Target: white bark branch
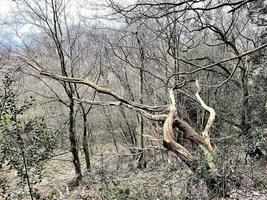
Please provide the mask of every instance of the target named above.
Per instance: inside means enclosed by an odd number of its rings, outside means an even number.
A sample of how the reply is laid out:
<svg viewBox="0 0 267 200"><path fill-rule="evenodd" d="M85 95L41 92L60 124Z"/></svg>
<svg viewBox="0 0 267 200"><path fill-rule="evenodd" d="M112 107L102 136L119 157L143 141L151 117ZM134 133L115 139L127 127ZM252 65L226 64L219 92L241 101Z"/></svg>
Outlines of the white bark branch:
<svg viewBox="0 0 267 200"><path fill-rule="evenodd" d="M204 130L202 133L202 136L205 137L209 137L209 131L214 122L216 115L216 114L215 110L211 107L208 106L203 100L200 96L199 93L201 89L199 85L198 80L196 80L197 91L195 95L197 99L200 103L203 108L208 111L210 115Z"/></svg>

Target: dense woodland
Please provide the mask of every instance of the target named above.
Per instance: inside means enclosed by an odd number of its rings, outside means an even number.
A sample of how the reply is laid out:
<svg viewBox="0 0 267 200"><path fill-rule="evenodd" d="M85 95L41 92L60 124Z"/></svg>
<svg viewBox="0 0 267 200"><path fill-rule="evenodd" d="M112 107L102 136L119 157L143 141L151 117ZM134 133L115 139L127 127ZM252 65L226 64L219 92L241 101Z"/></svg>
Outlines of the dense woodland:
<svg viewBox="0 0 267 200"><path fill-rule="evenodd" d="M10 10L0 20L0 200L49 200L64 199L127 200L146 200L244 199L251 200L267 199L267 70L266 66L267 50L267 0L168 0L104 1L94 2L86 0L10 0Z"/></svg>

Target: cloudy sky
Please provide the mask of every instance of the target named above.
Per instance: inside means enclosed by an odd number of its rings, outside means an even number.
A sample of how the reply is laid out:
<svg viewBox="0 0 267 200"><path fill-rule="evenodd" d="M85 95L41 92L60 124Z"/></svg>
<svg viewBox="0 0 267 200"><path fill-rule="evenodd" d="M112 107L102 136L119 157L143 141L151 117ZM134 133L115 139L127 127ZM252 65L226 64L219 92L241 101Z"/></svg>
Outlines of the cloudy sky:
<svg viewBox="0 0 267 200"><path fill-rule="evenodd" d="M12 4L11 0L0 0L0 16L1 18L5 16L4 15L8 13L10 6L11 2Z"/></svg>
<svg viewBox="0 0 267 200"><path fill-rule="evenodd" d="M118 22L114 23L106 19L105 15L112 11L106 7L101 6L107 1L105 0L72 0L69 5L69 9L68 16L74 22L79 19L78 15L85 17L92 20L91 22L100 22L106 24L106 25L115 28L118 24ZM24 24L26 25L13 26L12 28L12 23L8 24L6 22L11 20L11 21L15 20L14 15L12 18L12 13L13 9L16 9L16 5L14 1L10 0L0 0L0 43L8 44L8 45L14 42L16 44L20 43L19 38L17 34L22 34L32 32L36 32L36 29L33 29L30 25ZM124 4L131 4L137 0L125 0ZM95 18L96 16L101 17L96 21ZM119 0L115 0L115 2L122 2ZM42 1L44 0L39 0Z"/></svg>

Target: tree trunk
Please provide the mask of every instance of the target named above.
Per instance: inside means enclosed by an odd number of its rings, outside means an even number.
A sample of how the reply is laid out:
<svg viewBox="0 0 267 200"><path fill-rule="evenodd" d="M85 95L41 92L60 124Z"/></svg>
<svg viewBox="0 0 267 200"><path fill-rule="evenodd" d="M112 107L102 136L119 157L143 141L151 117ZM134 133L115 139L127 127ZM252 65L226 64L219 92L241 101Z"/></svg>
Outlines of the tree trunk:
<svg viewBox="0 0 267 200"><path fill-rule="evenodd" d="M87 118L86 113L83 112L83 143L82 141L84 156L85 156L86 166L87 171L91 171L91 168L90 155L88 141L87 123Z"/></svg>
<svg viewBox="0 0 267 200"><path fill-rule="evenodd" d="M144 119L142 115L140 117L140 148L141 148L143 152L141 152L138 162L138 167L139 169L146 168L145 154L144 149ZM140 104L143 104L144 86L144 78L143 69L144 68L140 69ZM144 58L143 51L140 50L141 54L141 57L142 67L144 67L144 63L143 62Z"/></svg>
<svg viewBox="0 0 267 200"><path fill-rule="evenodd" d="M200 137L189 124L178 118L174 118L177 116L176 109L175 96L172 88L170 91L170 95L171 103L169 108L169 112L164 124L163 131L164 129L163 145L167 150L173 153L181 159L195 174L197 176L206 182L207 190L208 188L209 199L212 199L216 197L225 197L229 190L226 183L227 179L225 176L221 176L216 167L213 161L214 147L211 145L209 132L215 119L216 114L214 109L206 104L202 99L199 94L201 88L196 80L197 91L195 94L197 99L203 108L208 111L210 115L206 125ZM193 139L196 143L200 144L203 151L205 166L201 166L199 169L199 160L194 157L186 148L178 143L174 139L174 131L173 127L176 125L182 131L188 136L186 137Z"/></svg>
<svg viewBox="0 0 267 200"><path fill-rule="evenodd" d="M140 104L143 104L144 100L143 101L144 93L144 77L145 59L145 55L144 48L141 43L141 41L138 34L138 30L136 33L136 37L139 48L140 58L141 65L140 70L140 74L139 72L140 78L140 90L139 88L140 96ZM142 152L141 153L138 162L138 167L139 169L144 168L146 168L145 154L144 147L144 120L143 116L140 116L140 147Z"/></svg>
<svg viewBox="0 0 267 200"><path fill-rule="evenodd" d="M242 96L242 103L241 120L241 127L244 135L247 135L249 132L250 127L251 129L251 123L250 125L251 119L251 115L249 103L249 94L248 85L247 74L246 63L242 60L241 64L242 64L241 74L241 78Z"/></svg>
<svg viewBox="0 0 267 200"><path fill-rule="evenodd" d="M77 137L75 131L75 127L74 110L74 100L71 100L70 103L69 110L70 108L69 115L69 137L71 148L71 152L73 157L73 161L72 159L74 165L76 176L76 180L75 185L78 185L79 183L82 179L82 175L80 162L78 152L79 154L77 147Z"/></svg>
<svg viewBox="0 0 267 200"><path fill-rule="evenodd" d="M138 162L138 167L139 169L146 168L145 154L144 149L144 135L143 137L144 133L144 120L142 116L140 118L140 148L143 150L140 150L144 152L141 152Z"/></svg>

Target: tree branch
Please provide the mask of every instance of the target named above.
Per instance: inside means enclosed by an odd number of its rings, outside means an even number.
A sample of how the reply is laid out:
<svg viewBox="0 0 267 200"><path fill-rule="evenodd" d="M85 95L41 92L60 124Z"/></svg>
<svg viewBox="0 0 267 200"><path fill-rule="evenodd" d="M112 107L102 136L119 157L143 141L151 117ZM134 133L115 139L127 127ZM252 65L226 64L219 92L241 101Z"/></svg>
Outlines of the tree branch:
<svg viewBox="0 0 267 200"><path fill-rule="evenodd" d="M222 63L223 63L234 60L243 58L244 57L250 54L260 50L267 47L267 44L264 44L260 46L259 47L252 50L248 51L244 53L231 58L224 59L215 63L199 68L189 72L185 72L173 73L168 79L168 80L174 76L179 75L188 74L186 75L191 74L193 74L203 70L211 68Z"/></svg>
<svg viewBox="0 0 267 200"><path fill-rule="evenodd" d="M213 147L211 145L209 134L210 129L214 122L216 114L215 110L207 105L202 99L199 94L199 93L201 89L199 85L198 80L196 80L196 83L197 91L195 95L197 99L200 103L202 107L210 113L210 115L204 130L202 133L202 138L203 136L204 140L209 147L209 148L213 149ZM214 163L213 164L213 159L212 152L214 152L206 148L203 149L203 150L205 158L207 162L207 164L210 170L216 170L216 167Z"/></svg>
<svg viewBox="0 0 267 200"><path fill-rule="evenodd" d="M170 110L166 120L165 119L163 130L164 128L164 131L163 144L166 149L174 153L175 154L180 158L191 168L193 167L192 165L193 157L187 149L181 145L176 142L175 142L174 138L173 127L174 118L176 111L175 100L173 91L173 87L169 90L170 94L171 103L170 106Z"/></svg>

